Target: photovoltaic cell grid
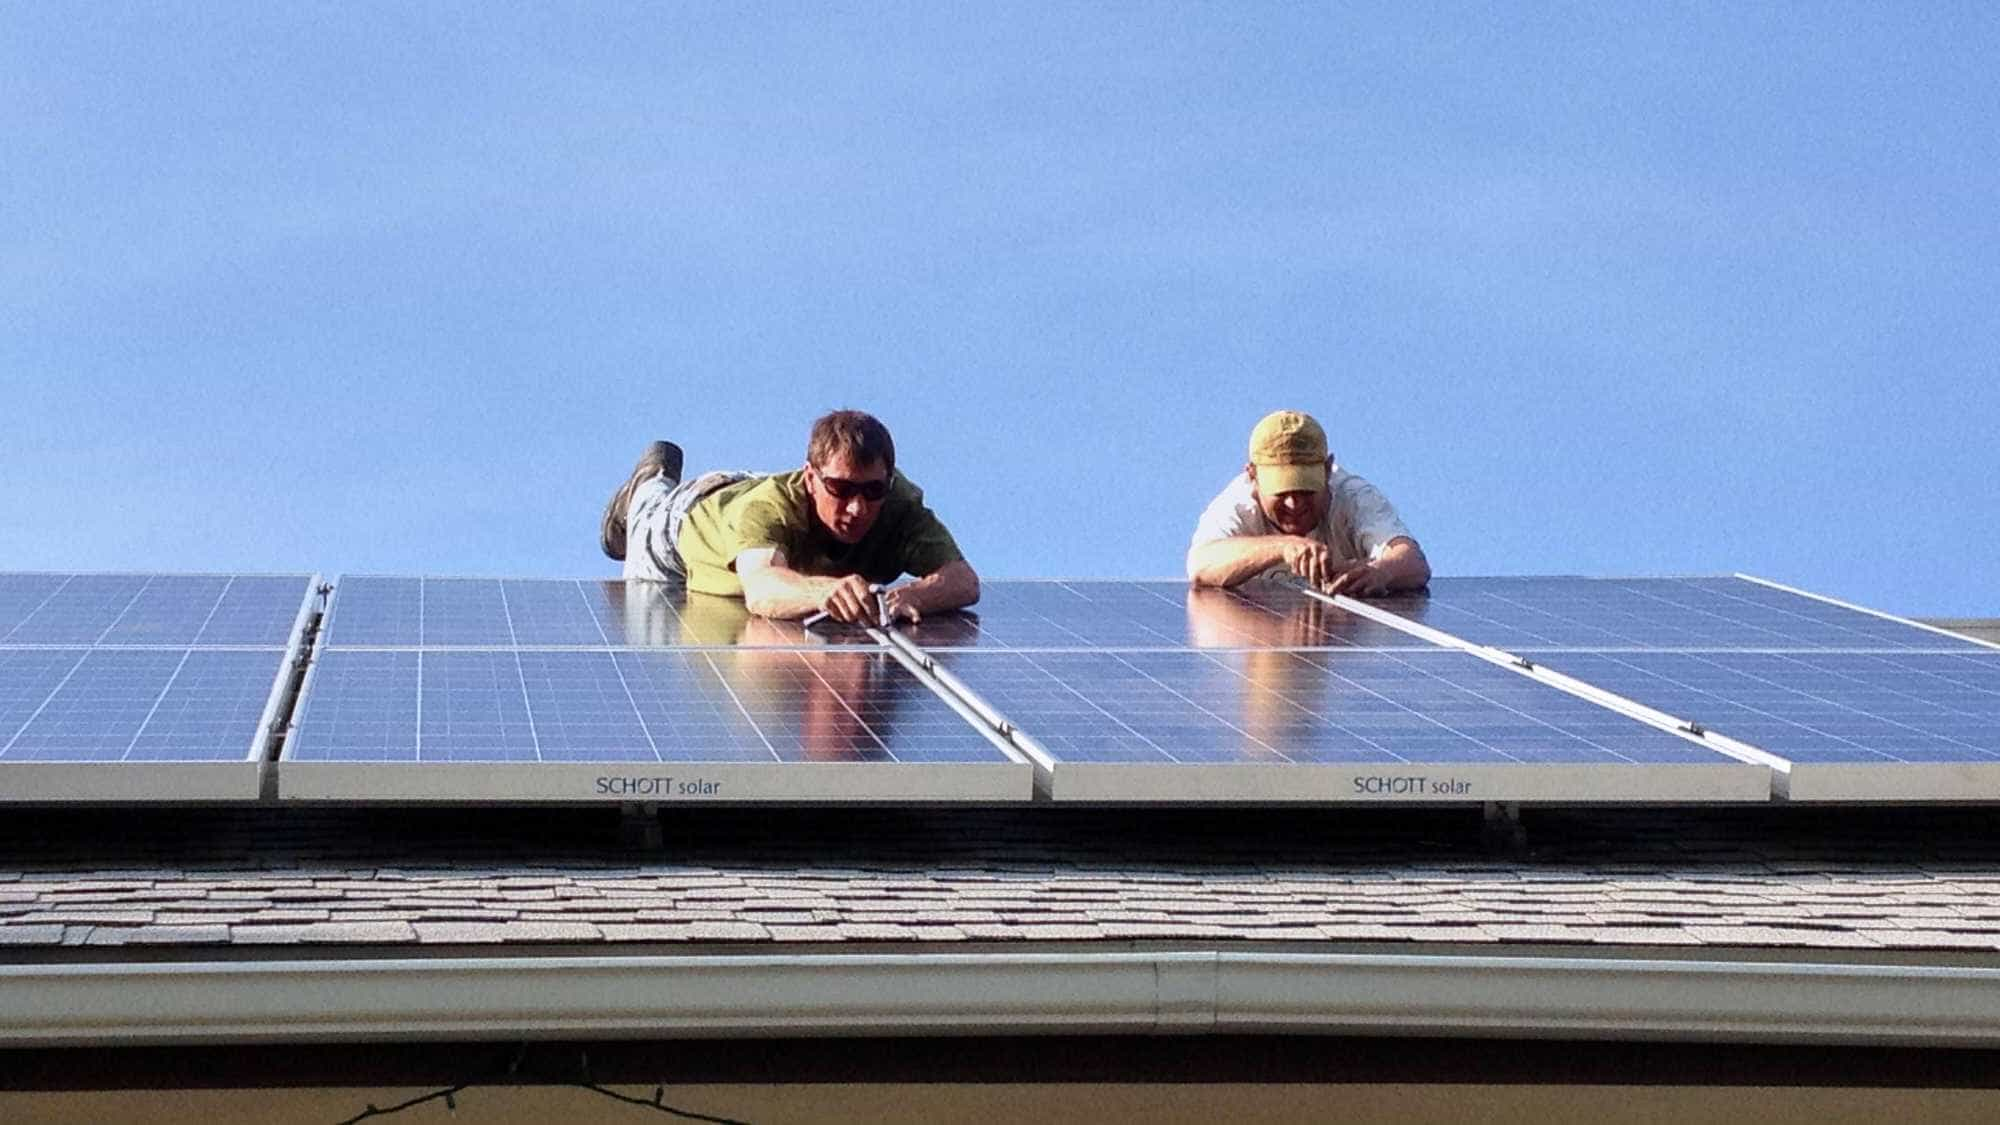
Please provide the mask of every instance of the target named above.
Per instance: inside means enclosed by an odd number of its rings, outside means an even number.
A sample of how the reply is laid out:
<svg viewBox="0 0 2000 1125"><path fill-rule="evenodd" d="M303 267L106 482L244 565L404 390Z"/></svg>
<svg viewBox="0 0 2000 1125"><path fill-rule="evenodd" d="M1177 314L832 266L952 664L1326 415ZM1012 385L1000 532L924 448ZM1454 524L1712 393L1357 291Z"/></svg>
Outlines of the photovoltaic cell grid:
<svg viewBox="0 0 2000 1125"><path fill-rule="evenodd" d="M320 658L284 758L288 762L525 762L602 763L1007 762L1006 756L884 652L755 650L630 650L626 651L420 650L328 650Z"/></svg>
<svg viewBox="0 0 2000 1125"><path fill-rule="evenodd" d="M94 575L0 574L0 647L55 645L74 646L287 647L308 590L310 578L302 575Z"/></svg>
<svg viewBox="0 0 2000 1125"><path fill-rule="evenodd" d="M177 763L251 761L261 755L256 736L313 586L309 576L0 574L0 763Z"/></svg>
<svg viewBox="0 0 2000 1125"><path fill-rule="evenodd" d="M1545 658L1556 670L1750 744L1801 765L1841 764L2000 763L2000 652L1803 652L1769 653L1714 652L1558 653Z"/></svg>
<svg viewBox="0 0 2000 1125"><path fill-rule="evenodd" d="M982 582L980 600L968 613L933 616L903 632L924 649L998 649L1002 650L1163 648L1364 647L1425 648L1428 642L1336 607L1285 584L1254 581L1230 591L1190 588L1186 582L1068 581L1001 581Z"/></svg>
<svg viewBox="0 0 2000 1125"><path fill-rule="evenodd" d="M1471 642L1513 652L1589 649L1840 650L1979 650L1975 642L1736 577L1604 579L1541 577L1433 579L1427 594L1376 601L1383 609Z"/></svg>
<svg viewBox="0 0 2000 1125"><path fill-rule="evenodd" d="M1483 764L1487 765L1714 764L1728 760L1703 747L1461 652L1436 650L1374 651L961 652L937 654L943 666L1043 745L1059 763L1232 764Z"/></svg>
<svg viewBox="0 0 2000 1125"><path fill-rule="evenodd" d="M1384 608L1477 643L1532 656L1536 663L1791 762L1786 790L1795 798L1994 799L1999 772L1913 770L1906 767L2000 767L2000 652L1974 641L1742 578L1652 579L1436 579L1429 596L1381 602Z"/></svg>
<svg viewBox="0 0 2000 1125"><path fill-rule="evenodd" d="M809 634L794 623L770 621L750 616L741 599L691 593L678 585L616 580L574 580L367 576L342 578L330 608L324 642L325 648L586 647L802 646L867 640L865 633L838 626L823 627Z"/></svg>

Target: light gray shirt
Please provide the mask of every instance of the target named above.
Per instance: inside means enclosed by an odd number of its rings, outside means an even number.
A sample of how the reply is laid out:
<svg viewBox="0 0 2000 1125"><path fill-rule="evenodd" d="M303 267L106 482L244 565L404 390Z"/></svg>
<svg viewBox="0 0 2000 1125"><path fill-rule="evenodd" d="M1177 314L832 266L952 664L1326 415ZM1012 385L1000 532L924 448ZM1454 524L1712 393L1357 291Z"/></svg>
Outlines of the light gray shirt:
<svg viewBox="0 0 2000 1125"><path fill-rule="evenodd" d="M1349 563L1376 560L1396 537L1413 537L1388 499L1367 480L1343 470L1329 458L1331 496L1327 515L1309 535L1325 544L1337 560ZM1239 473L1206 508L1198 521L1189 550L1225 538L1283 534L1269 522L1253 494L1253 484L1247 472ZM1283 566L1273 566L1264 573L1283 572Z"/></svg>

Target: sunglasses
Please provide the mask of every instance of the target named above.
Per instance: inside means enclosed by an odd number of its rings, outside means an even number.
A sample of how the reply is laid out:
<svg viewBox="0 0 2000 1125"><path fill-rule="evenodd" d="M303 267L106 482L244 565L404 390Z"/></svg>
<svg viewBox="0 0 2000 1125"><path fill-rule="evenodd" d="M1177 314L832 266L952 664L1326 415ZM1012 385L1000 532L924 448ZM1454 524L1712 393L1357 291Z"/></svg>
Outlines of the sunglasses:
<svg viewBox="0 0 2000 1125"><path fill-rule="evenodd" d="M814 471L820 482L835 499L844 501L859 497L870 503L880 502L887 496L890 483L886 480L873 480L861 481L824 475Z"/></svg>

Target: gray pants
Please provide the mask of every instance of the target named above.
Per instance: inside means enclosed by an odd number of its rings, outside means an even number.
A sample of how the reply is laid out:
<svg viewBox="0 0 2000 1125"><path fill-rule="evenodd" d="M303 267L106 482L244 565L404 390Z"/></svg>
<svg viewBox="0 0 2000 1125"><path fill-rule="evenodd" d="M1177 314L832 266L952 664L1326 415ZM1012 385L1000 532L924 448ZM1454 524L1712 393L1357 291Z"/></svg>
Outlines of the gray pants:
<svg viewBox="0 0 2000 1125"><path fill-rule="evenodd" d="M627 506L627 548L623 576L626 580L682 581L687 572L676 548L686 516L695 504L717 490L757 474L740 471L710 471L683 483L661 475L635 488Z"/></svg>

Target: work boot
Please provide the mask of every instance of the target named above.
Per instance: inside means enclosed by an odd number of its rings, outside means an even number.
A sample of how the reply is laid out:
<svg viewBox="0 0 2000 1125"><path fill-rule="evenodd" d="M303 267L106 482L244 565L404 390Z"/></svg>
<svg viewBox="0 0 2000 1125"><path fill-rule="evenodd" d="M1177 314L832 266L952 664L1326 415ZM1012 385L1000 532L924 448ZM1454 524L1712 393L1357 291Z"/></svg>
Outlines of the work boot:
<svg viewBox="0 0 2000 1125"><path fill-rule="evenodd" d="M679 481L683 468L683 452L677 445L666 441L656 441L649 444L635 466L629 478L613 495L604 511L601 529L601 546L606 555L616 561L626 558L627 510L633 493L638 486L658 476L665 476L674 481Z"/></svg>

